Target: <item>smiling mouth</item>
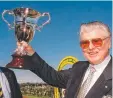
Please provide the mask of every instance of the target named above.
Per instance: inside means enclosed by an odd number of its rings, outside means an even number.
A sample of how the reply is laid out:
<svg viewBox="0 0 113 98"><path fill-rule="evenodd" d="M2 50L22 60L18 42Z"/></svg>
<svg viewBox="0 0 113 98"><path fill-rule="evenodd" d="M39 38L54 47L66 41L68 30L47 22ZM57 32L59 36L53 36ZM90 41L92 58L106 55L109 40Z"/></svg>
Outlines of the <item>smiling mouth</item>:
<svg viewBox="0 0 113 98"><path fill-rule="evenodd" d="M95 56L99 53L97 52L92 52L88 53L90 56Z"/></svg>

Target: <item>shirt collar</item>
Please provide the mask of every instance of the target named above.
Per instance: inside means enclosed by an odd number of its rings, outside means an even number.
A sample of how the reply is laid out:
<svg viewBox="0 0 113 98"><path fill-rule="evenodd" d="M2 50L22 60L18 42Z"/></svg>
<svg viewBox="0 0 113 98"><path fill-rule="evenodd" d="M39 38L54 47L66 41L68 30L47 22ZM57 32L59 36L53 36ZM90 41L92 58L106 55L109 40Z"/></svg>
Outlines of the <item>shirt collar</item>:
<svg viewBox="0 0 113 98"><path fill-rule="evenodd" d="M111 58L111 56L109 54L104 60L104 61L99 64L95 65L90 64L89 66L93 66L97 72L98 71L101 69L102 70L104 70L104 69L107 65L109 62Z"/></svg>

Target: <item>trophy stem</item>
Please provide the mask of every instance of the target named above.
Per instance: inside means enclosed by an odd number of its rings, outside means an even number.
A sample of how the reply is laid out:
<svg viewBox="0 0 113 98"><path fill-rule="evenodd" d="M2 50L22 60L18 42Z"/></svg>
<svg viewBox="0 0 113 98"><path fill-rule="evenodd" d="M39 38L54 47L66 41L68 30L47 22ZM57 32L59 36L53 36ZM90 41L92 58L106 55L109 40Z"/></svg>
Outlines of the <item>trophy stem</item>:
<svg viewBox="0 0 113 98"><path fill-rule="evenodd" d="M23 67L24 63L24 56L20 56L16 54L13 54L12 57L13 58L11 62L6 65L7 68L14 68L21 69Z"/></svg>

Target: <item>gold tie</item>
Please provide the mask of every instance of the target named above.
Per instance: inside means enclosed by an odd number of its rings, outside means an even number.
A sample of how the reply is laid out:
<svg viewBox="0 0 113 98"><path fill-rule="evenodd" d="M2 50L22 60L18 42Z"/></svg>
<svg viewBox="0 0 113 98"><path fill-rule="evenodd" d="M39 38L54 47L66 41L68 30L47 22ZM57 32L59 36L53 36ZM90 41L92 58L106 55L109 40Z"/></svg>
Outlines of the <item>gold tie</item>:
<svg viewBox="0 0 113 98"><path fill-rule="evenodd" d="M0 84L0 98L3 98L3 93L1 83Z"/></svg>
<svg viewBox="0 0 113 98"><path fill-rule="evenodd" d="M96 71L94 67L91 66L90 71L87 78L83 84L82 84L78 93L78 94L77 98L85 98L85 95L90 84L92 79L95 72Z"/></svg>

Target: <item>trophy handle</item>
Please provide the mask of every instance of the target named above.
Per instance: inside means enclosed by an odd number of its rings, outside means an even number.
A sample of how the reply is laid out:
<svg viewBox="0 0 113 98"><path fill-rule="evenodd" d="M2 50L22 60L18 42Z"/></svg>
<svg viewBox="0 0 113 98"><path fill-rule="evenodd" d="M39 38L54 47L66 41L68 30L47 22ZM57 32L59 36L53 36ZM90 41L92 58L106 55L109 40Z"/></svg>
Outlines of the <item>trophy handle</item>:
<svg viewBox="0 0 113 98"><path fill-rule="evenodd" d="M8 10L4 10L4 12L2 14L2 19L8 24L9 28L9 29L13 29L14 27L14 25L10 24L4 17L4 16L6 13L10 15L14 15L13 11Z"/></svg>
<svg viewBox="0 0 113 98"><path fill-rule="evenodd" d="M48 16L48 20L41 25L40 26L36 25L36 29L40 31L41 28L43 28L43 26L49 23L51 18L50 19L50 14L46 12L41 15L42 17L47 16Z"/></svg>

